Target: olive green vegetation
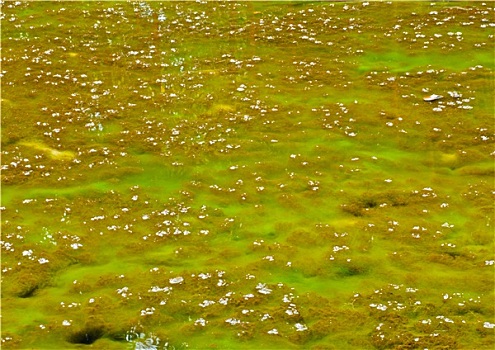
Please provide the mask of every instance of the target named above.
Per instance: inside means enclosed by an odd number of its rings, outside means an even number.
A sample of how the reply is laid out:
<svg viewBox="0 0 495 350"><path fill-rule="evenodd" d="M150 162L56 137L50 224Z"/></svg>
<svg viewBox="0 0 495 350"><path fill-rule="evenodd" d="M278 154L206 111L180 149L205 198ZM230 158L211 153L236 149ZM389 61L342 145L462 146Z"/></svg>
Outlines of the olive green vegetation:
<svg viewBox="0 0 495 350"><path fill-rule="evenodd" d="M2 348L9 349L187 349L492 349L494 345L494 119L494 8L491 2L283 2L6 2L3 7L2 32ZM439 101L425 102L422 97L433 94L444 95Z"/></svg>

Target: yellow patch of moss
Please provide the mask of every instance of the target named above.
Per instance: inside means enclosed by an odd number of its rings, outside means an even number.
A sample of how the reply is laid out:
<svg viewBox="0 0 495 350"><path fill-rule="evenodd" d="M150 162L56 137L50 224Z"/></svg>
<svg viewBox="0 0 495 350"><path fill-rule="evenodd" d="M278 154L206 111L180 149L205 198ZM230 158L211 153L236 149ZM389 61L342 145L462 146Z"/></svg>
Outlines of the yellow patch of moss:
<svg viewBox="0 0 495 350"><path fill-rule="evenodd" d="M37 141L24 141L19 143L21 145L35 149L41 151L46 155L52 159L57 160L71 160L75 158L75 153L71 151L66 150L64 151L60 151L49 147L41 142Z"/></svg>

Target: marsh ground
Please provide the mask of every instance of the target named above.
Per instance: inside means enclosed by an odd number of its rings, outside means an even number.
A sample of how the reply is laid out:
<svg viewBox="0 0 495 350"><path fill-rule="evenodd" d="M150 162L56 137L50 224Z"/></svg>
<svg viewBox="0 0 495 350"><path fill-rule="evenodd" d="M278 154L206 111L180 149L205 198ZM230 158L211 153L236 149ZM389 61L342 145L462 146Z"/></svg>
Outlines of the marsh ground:
<svg viewBox="0 0 495 350"><path fill-rule="evenodd" d="M491 2L356 2L352 3L200 2L5 2L2 13L2 347L6 349L128 348L143 349L301 349L492 349L494 344L494 119L494 10ZM441 94L444 98L425 103L424 95Z"/></svg>

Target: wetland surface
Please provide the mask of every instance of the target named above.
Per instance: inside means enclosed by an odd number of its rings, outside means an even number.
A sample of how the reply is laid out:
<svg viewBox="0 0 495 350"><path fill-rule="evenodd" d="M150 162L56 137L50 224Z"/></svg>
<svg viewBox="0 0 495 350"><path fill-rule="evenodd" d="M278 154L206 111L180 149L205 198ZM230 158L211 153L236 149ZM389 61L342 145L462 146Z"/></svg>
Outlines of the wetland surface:
<svg viewBox="0 0 495 350"><path fill-rule="evenodd" d="M494 286L494 8L492 2L352 2L348 3L214 2L2 2L1 202L2 348L7 349L441 349L492 349L495 343Z"/></svg>

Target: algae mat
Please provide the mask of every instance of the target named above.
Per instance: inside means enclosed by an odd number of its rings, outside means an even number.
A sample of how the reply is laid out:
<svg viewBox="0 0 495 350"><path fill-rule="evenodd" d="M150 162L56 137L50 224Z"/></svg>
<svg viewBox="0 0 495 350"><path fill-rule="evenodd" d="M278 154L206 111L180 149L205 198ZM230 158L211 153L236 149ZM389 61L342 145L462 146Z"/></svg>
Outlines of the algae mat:
<svg viewBox="0 0 495 350"><path fill-rule="evenodd" d="M494 154L494 8L491 2L120 2L4 2L2 6L2 331L2 349L217 349L492 349L494 345Z"/></svg>

